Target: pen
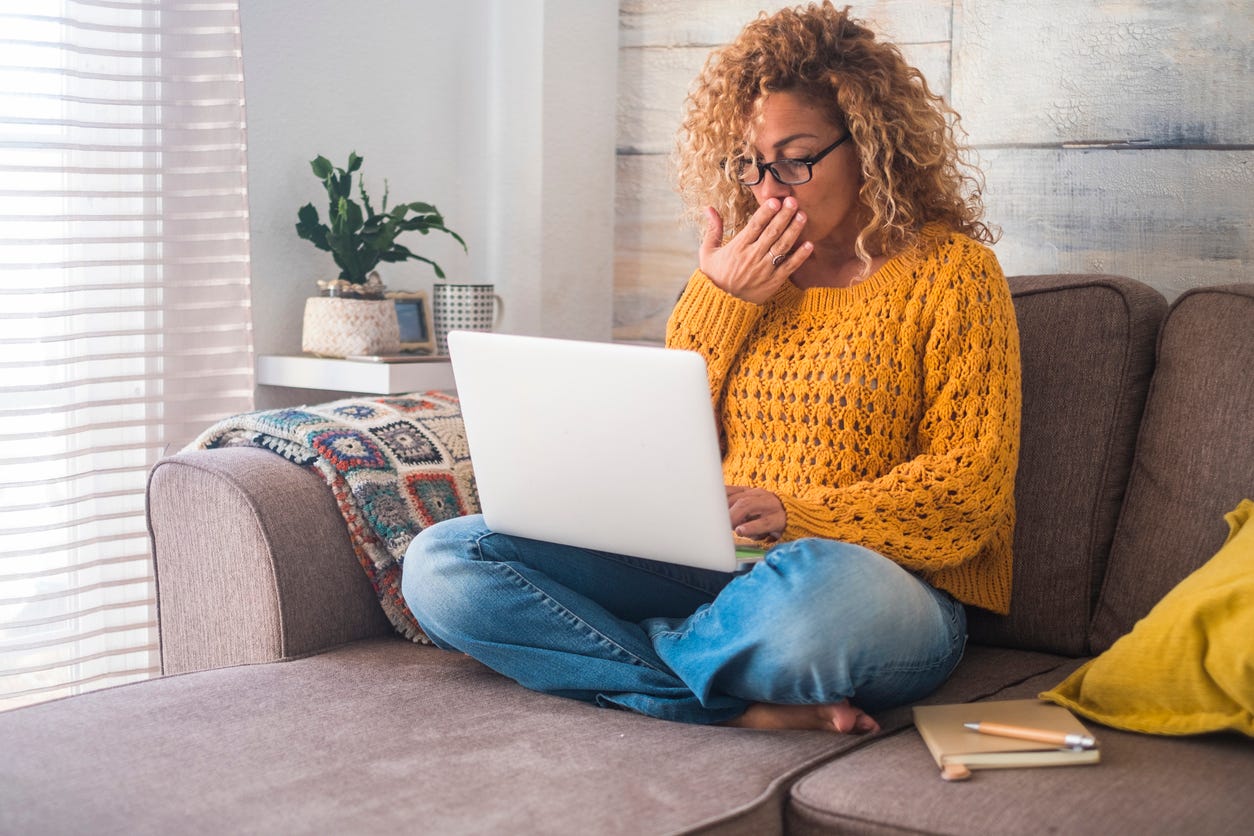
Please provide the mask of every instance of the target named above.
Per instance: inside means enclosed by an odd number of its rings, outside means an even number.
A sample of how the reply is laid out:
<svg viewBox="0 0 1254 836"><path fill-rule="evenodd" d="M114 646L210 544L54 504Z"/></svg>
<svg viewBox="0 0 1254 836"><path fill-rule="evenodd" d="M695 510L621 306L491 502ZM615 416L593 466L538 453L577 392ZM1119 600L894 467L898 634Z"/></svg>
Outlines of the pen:
<svg viewBox="0 0 1254 836"><path fill-rule="evenodd" d="M1033 741L1078 750L1095 748L1096 742L1090 735L1043 730L989 722L964 723L964 727L978 733Z"/></svg>

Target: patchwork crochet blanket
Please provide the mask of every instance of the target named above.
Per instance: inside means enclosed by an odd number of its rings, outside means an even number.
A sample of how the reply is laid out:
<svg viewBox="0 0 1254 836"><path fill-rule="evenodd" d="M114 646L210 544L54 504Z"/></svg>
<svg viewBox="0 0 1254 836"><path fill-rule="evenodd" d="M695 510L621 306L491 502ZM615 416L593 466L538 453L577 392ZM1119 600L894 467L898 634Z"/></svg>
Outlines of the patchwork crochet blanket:
<svg viewBox="0 0 1254 836"><path fill-rule="evenodd" d="M393 626L407 638L426 643L427 639L404 602L400 590L401 565L408 545L420 530L442 520L479 511L478 499L458 401L445 394L435 392L402 396L347 399L314 406L252 412L224 419L201 434L187 449L203 449L244 445L268 449L320 475L329 485L347 525L352 546Z"/></svg>

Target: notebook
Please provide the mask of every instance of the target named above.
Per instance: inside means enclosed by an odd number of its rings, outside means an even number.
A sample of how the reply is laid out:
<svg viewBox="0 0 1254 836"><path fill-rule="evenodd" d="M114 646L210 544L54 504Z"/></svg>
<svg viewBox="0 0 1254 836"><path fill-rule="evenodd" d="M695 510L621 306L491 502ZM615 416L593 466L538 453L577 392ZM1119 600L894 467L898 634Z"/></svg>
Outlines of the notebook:
<svg viewBox="0 0 1254 836"><path fill-rule="evenodd" d="M731 531L716 428L704 359L697 353L653 347L507 335L488 332L455 331L448 334L449 351L485 524L499 533L733 573L762 555L762 549L738 547Z"/></svg>
<svg viewBox="0 0 1254 836"><path fill-rule="evenodd" d="M995 723L1086 736L1092 735L1067 708L1039 700L1026 699L939 705L914 706L913 713L915 725L936 762L942 768L957 763L971 769L1026 767L1098 763L1100 756L1098 748L1073 749L1032 741L981 733L964 727L968 723Z"/></svg>

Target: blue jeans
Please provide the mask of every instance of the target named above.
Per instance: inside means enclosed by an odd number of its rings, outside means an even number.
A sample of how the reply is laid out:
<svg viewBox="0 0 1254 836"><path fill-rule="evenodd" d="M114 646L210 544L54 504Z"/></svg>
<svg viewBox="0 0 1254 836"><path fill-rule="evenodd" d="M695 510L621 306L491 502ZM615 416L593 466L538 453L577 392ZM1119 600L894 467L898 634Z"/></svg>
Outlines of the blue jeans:
<svg viewBox="0 0 1254 836"><path fill-rule="evenodd" d="M424 530L412 543L403 562L402 591L407 604L435 645L464 652L530 689L683 722L718 723L740 716L751 703L822 704L847 699L869 713L920 699L943 683L960 659L966 639L966 616L960 603L884 557L860 546L818 538L781 543L749 571L733 575L496 534L488 529L479 515L449 520Z"/></svg>

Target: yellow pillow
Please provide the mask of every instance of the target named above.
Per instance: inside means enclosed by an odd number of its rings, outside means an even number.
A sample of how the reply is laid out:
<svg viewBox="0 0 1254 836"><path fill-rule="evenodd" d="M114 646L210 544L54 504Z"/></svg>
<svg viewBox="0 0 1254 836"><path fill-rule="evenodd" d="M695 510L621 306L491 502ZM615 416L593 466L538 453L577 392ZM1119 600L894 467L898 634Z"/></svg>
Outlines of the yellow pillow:
<svg viewBox="0 0 1254 836"><path fill-rule="evenodd" d="M1186 735L1232 729L1254 737L1254 522L1254 501L1245 498L1226 518L1231 531L1223 547L1206 563L1187 577L1104 653L1085 664L1055 688L1040 695L1097 722L1117 728L1164 735Z"/></svg>

